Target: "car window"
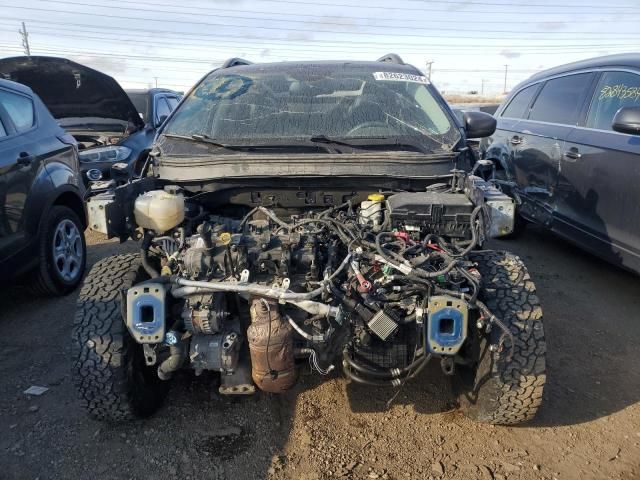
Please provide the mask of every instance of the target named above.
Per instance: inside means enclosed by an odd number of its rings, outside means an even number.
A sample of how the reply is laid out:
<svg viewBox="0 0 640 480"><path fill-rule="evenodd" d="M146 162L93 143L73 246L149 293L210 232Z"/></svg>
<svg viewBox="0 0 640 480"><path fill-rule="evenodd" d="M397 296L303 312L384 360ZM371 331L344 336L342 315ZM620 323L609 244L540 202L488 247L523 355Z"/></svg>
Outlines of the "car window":
<svg viewBox="0 0 640 480"><path fill-rule="evenodd" d="M156 97L156 121L158 121L164 116L169 116L171 109L165 97Z"/></svg>
<svg viewBox="0 0 640 480"><path fill-rule="evenodd" d="M587 127L605 130L612 130L613 119L618 110L623 107L636 106L640 106L640 75L628 72L604 72L595 90L586 124Z"/></svg>
<svg viewBox="0 0 640 480"><path fill-rule="evenodd" d="M176 97L166 97L169 107L171 111L178 105L179 101Z"/></svg>
<svg viewBox="0 0 640 480"><path fill-rule="evenodd" d="M149 123L148 114L148 104L149 96L147 92L142 92L126 91L127 94L138 112L145 123Z"/></svg>
<svg viewBox="0 0 640 480"><path fill-rule="evenodd" d="M567 125L573 125L577 123L579 115L587 93L592 75L591 73L584 73L565 76L547 81L538 96L530 112L529 119L534 120Z"/></svg>
<svg viewBox="0 0 640 480"><path fill-rule="evenodd" d="M527 109L533 97L538 89L539 85L536 84L525 88L515 95L501 115L501 117L514 118L526 118L528 113Z"/></svg>
<svg viewBox="0 0 640 480"><path fill-rule="evenodd" d="M0 102L6 111L18 132L22 132L30 129L34 124L34 108L32 100L25 96L6 91L0 90Z"/></svg>

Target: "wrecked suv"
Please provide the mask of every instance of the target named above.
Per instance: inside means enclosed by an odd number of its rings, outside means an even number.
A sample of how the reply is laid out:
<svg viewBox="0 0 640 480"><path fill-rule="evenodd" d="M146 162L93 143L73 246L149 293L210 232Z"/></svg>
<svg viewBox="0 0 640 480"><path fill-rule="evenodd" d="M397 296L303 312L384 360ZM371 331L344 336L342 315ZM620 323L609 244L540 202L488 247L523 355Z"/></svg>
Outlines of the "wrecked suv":
<svg viewBox="0 0 640 480"><path fill-rule="evenodd" d="M490 135L496 127L492 116L469 111L460 125L441 96L419 71L392 54L376 62L339 62L254 64L234 58L199 82L163 126L142 177L89 199L90 225L110 236L140 241L139 252L105 258L92 268L79 297L73 333L74 380L84 406L98 419L125 420L151 414L160 406L169 383L179 369L193 369L196 375L213 371L220 380L212 383L221 395L251 395L260 391L278 393L294 387L300 369L309 368L321 376L342 372L349 381L374 387L397 387L416 380L427 364L436 363L453 380L461 408L476 421L510 425L531 419L540 405L545 377L545 345L541 311L535 288L521 260L513 254L482 249L488 238L511 233L514 217L514 202L476 174L466 139Z"/></svg>

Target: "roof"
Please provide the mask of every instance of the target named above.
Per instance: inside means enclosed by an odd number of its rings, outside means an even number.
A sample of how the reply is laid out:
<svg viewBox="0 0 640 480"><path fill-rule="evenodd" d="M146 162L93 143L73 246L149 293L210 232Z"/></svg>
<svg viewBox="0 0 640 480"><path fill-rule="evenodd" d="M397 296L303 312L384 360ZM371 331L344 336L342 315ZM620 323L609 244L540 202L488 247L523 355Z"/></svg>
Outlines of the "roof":
<svg viewBox="0 0 640 480"><path fill-rule="evenodd" d="M163 93L167 93L180 94L180 92L173 90L165 88L149 88L145 89L125 89L126 94L132 93L136 94Z"/></svg>
<svg viewBox="0 0 640 480"><path fill-rule="evenodd" d="M579 70L604 67L627 67L640 68L640 53L627 53L597 57L579 61L555 67L539 72L533 75L523 83L529 83L552 76Z"/></svg>
<svg viewBox="0 0 640 480"><path fill-rule="evenodd" d="M412 65L387 62L373 61L346 61L331 60L327 61L295 61L264 63L258 63L246 65L239 65L221 69L213 70L220 73L235 72L274 71L294 70L300 68L315 66L324 68L328 70L335 69L340 69L347 66L351 66L365 70L376 71L385 71L404 72L421 75L420 71Z"/></svg>
<svg viewBox="0 0 640 480"><path fill-rule="evenodd" d="M25 94L29 95L33 95L33 91L27 86L20 83L9 80L3 79L0 76L0 87L9 89Z"/></svg>

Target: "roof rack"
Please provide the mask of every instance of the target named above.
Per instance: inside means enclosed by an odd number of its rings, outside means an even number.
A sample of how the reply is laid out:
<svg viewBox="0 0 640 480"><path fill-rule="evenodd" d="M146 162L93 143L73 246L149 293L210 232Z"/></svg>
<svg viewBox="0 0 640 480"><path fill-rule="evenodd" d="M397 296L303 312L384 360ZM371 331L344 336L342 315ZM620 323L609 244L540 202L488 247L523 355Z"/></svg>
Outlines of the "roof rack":
<svg viewBox="0 0 640 480"><path fill-rule="evenodd" d="M386 55L385 55L377 60L378 62L391 63L399 64L403 65L405 64L401 57L398 55L394 53L390 53Z"/></svg>
<svg viewBox="0 0 640 480"><path fill-rule="evenodd" d="M228 59L222 64L221 68L228 68L241 65L251 65L253 62L239 58L235 57L233 58Z"/></svg>

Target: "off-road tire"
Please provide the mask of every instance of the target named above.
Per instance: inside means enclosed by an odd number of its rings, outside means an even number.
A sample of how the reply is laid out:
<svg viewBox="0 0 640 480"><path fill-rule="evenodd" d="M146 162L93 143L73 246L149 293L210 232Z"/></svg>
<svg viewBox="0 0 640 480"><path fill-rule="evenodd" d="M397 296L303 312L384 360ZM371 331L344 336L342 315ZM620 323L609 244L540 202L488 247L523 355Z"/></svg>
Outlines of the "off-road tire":
<svg viewBox="0 0 640 480"><path fill-rule="evenodd" d="M159 408L165 396L168 384L157 377L156 367L146 366L141 345L137 344L130 335L122 318L121 292L147 278L138 254L125 254L106 258L95 264L87 276L78 299L72 335L73 379L83 406L97 419L116 422L149 416Z"/></svg>
<svg viewBox="0 0 640 480"><path fill-rule="evenodd" d="M86 265L86 242L84 236L82 223L75 212L68 207L57 205L51 208L41 222L38 250L38 266L31 274L29 285L32 291L39 296L57 296L66 295L75 290L82 280ZM53 239L57 226L64 220L72 221L79 233L82 251L82 256L77 275L71 280L67 281L56 270L52 251Z"/></svg>
<svg viewBox="0 0 640 480"><path fill-rule="evenodd" d="M503 330L494 325L490 334L476 337L476 363L471 367L459 369L456 384L460 406L464 413L473 420L484 423L510 425L528 421L534 417L542 401L543 389L546 380L545 365L546 348L540 303L533 283L524 264L516 255L506 252L476 252L471 255L471 259L476 262L482 277L483 286L479 297L487 306L510 330L515 342L512 359L508 359L511 344L507 339L502 350L491 351L490 345L497 345Z"/></svg>

